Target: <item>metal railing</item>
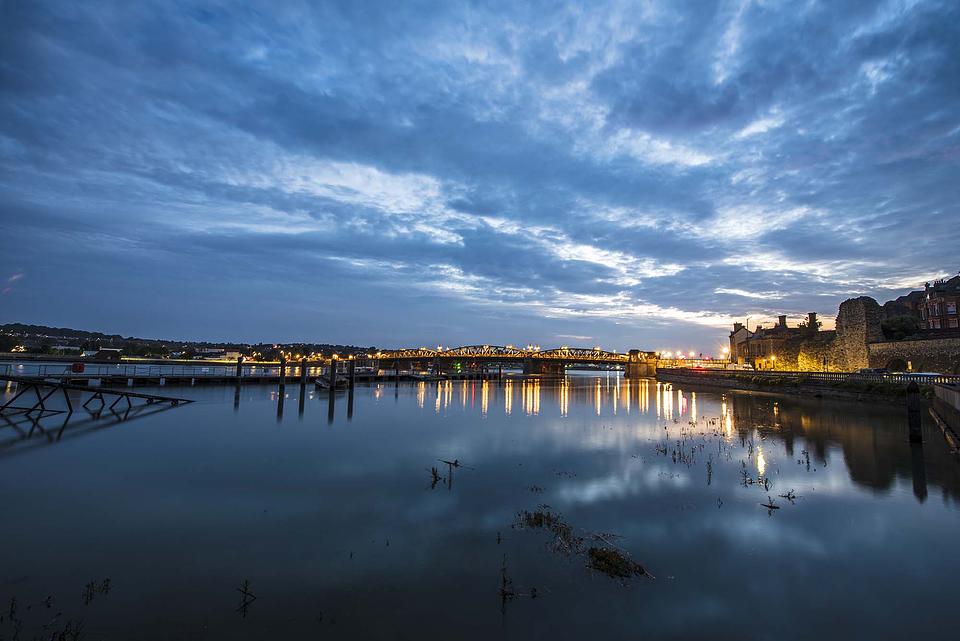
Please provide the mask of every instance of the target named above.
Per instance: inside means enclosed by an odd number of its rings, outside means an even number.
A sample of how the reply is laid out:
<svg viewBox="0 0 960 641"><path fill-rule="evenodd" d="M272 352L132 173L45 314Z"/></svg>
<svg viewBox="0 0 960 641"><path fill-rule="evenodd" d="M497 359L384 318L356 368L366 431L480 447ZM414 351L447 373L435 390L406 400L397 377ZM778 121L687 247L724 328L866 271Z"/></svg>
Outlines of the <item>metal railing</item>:
<svg viewBox="0 0 960 641"><path fill-rule="evenodd" d="M954 385L937 384L934 387L935 396L945 403L956 409L960 413L960 384Z"/></svg>
<svg viewBox="0 0 960 641"><path fill-rule="evenodd" d="M671 368L669 372L697 376L723 378L752 378L756 377L801 379L809 381L836 382L869 382L905 385L911 382L916 382L922 384L960 384L960 375L893 373L819 372L799 371L755 370L726 370L691 368Z"/></svg>
<svg viewBox="0 0 960 641"><path fill-rule="evenodd" d="M84 364L83 371L74 371L71 364L62 364L19 363L0 365L0 373L25 377L58 378L66 377L79 378L186 378L236 378L237 365L182 365ZM242 377L278 377L280 370L279 365L243 365L241 369ZM300 366L287 365L285 375L292 378L300 376ZM307 368L307 376L318 376L327 369L319 366L311 366Z"/></svg>

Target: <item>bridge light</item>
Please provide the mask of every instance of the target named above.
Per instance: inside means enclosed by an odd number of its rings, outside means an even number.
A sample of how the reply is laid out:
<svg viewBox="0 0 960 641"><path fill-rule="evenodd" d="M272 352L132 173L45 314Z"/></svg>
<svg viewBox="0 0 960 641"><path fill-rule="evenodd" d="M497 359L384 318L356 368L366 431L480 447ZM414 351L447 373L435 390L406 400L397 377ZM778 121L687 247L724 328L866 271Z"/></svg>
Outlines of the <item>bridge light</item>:
<svg viewBox="0 0 960 641"><path fill-rule="evenodd" d="M688 353L689 357L691 357L691 358L695 356L695 352L694 350L690 350Z"/></svg>

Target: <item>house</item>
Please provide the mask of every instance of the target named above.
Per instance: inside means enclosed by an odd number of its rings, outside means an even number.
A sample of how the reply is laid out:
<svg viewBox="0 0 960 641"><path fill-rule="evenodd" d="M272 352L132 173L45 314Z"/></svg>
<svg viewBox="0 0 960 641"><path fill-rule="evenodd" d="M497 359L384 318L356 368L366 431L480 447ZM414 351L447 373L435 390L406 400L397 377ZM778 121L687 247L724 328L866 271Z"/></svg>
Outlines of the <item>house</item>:
<svg viewBox="0 0 960 641"><path fill-rule="evenodd" d="M816 312L809 312L805 326L788 327L786 315L780 315L776 324L769 328L765 328L760 324L752 333L740 323L735 323L733 331L729 334L731 360L740 365L751 365L758 369L776 369L777 354L783 354L785 342L817 331L819 325Z"/></svg>
<svg viewBox="0 0 960 641"><path fill-rule="evenodd" d="M931 330L960 328L960 316L958 316L958 307L960 307L960 274L950 279L941 279L930 283L926 283L922 298L918 305L922 327Z"/></svg>

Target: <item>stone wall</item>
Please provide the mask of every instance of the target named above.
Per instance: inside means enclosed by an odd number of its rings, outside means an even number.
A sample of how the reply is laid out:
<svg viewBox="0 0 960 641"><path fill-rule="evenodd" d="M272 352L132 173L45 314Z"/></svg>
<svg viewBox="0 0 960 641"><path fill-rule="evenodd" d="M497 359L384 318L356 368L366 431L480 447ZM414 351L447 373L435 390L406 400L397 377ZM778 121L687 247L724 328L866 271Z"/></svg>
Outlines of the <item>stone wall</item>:
<svg viewBox="0 0 960 641"><path fill-rule="evenodd" d="M884 311L874 299L865 296L844 301L839 308L835 331L825 331L789 338L776 348L776 358L773 369L784 371L855 371L862 368L885 368L894 371L905 371L909 363L914 371L960 374L960 338L952 337L889 341L885 340L881 327Z"/></svg>
<svg viewBox="0 0 960 641"><path fill-rule="evenodd" d="M878 303L872 298L864 296L844 301L840 306L836 324L837 337L833 346L834 361L839 369L849 371L869 367L869 343L883 340L881 325L882 312Z"/></svg>
<svg viewBox="0 0 960 641"><path fill-rule="evenodd" d="M839 307L835 332L825 331L805 336L800 336L785 341L778 351L775 369L789 371L852 371L870 366L868 344L883 339L881 325L882 311L878 303L869 296L845 300Z"/></svg>
<svg viewBox="0 0 960 641"><path fill-rule="evenodd" d="M905 369L908 362L914 371L960 374L960 338L942 338L940 339L928 339L872 342L869 346L869 367L896 369Z"/></svg>
<svg viewBox="0 0 960 641"><path fill-rule="evenodd" d="M777 358L773 369L784 371L844 371L837 359L836 348L836 331L821 331L812 335L796 337L786 340L777 351Z"/></svg>

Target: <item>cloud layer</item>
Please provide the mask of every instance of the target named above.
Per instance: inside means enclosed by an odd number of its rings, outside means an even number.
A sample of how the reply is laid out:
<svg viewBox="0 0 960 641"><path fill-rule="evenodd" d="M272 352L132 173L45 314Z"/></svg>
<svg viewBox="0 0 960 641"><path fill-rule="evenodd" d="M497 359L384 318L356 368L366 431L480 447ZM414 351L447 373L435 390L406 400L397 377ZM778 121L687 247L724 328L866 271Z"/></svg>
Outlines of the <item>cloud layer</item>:
<svg viewBox="0 0 960 641"><path fill-rule="evenodd" d="M605 347L715 350L732 320L817 310L829 317L844 298L865 293L882 298L956 269L960 179L960 8L955 2L742 2L477 3L178 3L6 3L0 11L0 150L2 320L68 325L128 334L238 340L323 340L381 345L482 343L599 344Z"/></svg>

